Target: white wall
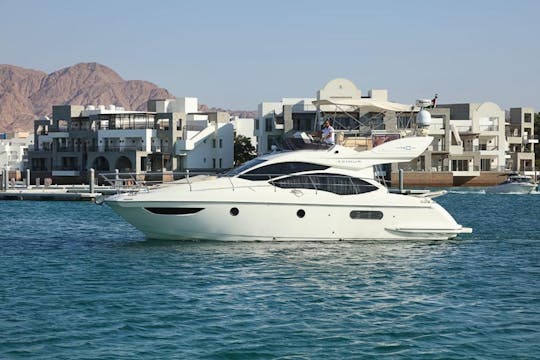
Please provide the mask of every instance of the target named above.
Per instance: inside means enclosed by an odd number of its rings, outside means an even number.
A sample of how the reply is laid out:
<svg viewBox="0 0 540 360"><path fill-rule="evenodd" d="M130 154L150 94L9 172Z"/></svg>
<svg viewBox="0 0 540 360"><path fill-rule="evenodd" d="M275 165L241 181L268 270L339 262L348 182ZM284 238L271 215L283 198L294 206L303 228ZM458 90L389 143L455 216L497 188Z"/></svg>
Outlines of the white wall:
<svg viewBox="0 0 540 360"><path fill-rule="evenodd" d="M194 97L180 97L170 101L165 112L174 112L189 113L193 113L198 112L198 98Z"/></svg>
<svg viewBox="0 0 540 360"><path fill-rule="evenodd" d="M17 137L17 136L7 139L0 139L0 169L17 170L23 171L25 165L23 161L24 151L33 145L33 134L29 135L26 132L25 134L29 136L23 137Z"/></svg>
<svg viewBox="0 0 540 360"><path fill-rule="evenodd" d="M232 123L219 123L218 129L196 143L193 150L186 151L186 158L184 161L184 167L191 169L206 169L211 170L223 168L224 169L232 168L234 161L234 129ZM199 132L190 132L188 136L194 137ZM210 124L207 126L215 126L215 124ZM221 139L221 148L220 146ZM215 158L215 167L214 165Z"/></svg>
<svg viewBox="0 0 540 360"><path fill-rule="evenodd" d="M255 119L251 118L240 118L236 116L231 119L236 133L238 135L244 136L250 139L252 145L255 147L257 146L257 138L255 134Z"/></svg>
<svg viewBox="0 0 540 360"><path fill-rule="evenodd" d="M274 112L278 114L282 112L283 107L283 103L281 102L263 102L258 105L258 115L259 117L263 117Z"/></svg>

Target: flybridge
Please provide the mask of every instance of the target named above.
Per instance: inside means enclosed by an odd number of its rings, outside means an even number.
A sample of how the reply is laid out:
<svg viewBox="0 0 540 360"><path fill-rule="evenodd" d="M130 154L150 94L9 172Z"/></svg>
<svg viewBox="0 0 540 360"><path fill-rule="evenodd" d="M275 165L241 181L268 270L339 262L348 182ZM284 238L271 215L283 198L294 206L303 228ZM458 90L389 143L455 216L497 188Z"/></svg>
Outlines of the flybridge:
<svg viewBox="0 0 540 360"><path fill-rule="evenodd" d="M407 137L386 142L369 150L361 151L357 151L353 149L337 145L326 149L326 151L312 151L290 152L286 155L292 159L300 159L337 167L355 169L361 169L381 164L404 162L410 161L421 155L433 140L433 137L426 136L422 137Z"/></svg>
<svg viewBox="0 0 540 360"><path fill-rule="evenodd" d="M417 136L415 137L409 137L388 141L369 150L358 151L351 148L338 145L327 147L314 149L307 147L300 151L290 151L265 155L261 157L270 163L283 161L284 158L288 161L308 161L312 163L330 166L344 169L359 170L369 168L376 165L411 161L422 154L434 139L429 136ZM309 145L317 146L318 144L308 144Z"/></svg>

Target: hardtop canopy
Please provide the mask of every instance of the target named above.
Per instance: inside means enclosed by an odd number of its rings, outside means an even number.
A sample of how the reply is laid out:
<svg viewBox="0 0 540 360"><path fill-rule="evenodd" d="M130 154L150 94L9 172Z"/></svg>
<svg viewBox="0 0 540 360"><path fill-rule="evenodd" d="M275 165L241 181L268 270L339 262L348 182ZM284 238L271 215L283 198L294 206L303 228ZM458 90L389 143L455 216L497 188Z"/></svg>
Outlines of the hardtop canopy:
<svg viewBox="0 0 540 360"><path fill-rule="evenodd" d="M419 107L413 105L409 105L367 98L354 99L348 98L349 99L336 99L334 100L324 99L312 101L315 106L334 106L338 108L347 107L359 108L365 112L379 112L383 111L406 112L416 112L421 111Z"/></svg>

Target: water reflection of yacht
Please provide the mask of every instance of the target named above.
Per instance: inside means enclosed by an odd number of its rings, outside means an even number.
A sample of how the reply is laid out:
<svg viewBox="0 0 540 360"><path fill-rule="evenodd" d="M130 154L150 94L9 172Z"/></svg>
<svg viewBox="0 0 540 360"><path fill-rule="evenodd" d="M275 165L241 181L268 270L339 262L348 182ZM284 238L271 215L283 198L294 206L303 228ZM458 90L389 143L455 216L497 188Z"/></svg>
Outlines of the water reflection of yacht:
<svg viewBox="0 0 540 360"><path fill-rule="evenodd" d="M456 223L452 216L426 194L420 196L391 193L375 179L374 165L386 163L409 161L420 155L432 141L432 137L410 137L388 142L370 150L361 152L337 145L329 148L278 152L259 157L221 176L196 176L145 191L115 195L104 200L110 207L150 238L165 239L262 240L329 240L394 239L447 239L472 230Z"/></svg>
<svg viewBox="0 0 540 360"><path fill-rule="evenodd" d="M513 174L509 174L506 180L499 184L486 189L486 193L509 193L524 194L528 194L534 191L536 187L530 176L522 175L515 173L511 173Z"/></svg>

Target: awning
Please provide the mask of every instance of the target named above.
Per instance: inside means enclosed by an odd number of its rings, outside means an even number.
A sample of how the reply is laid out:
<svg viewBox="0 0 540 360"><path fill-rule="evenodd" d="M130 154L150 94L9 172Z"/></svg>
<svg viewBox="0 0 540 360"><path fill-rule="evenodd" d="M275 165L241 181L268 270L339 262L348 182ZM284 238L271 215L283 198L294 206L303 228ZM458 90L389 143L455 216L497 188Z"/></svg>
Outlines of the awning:
<svg viewBox="0 0 540 360"><path fill-rule="evenodd" d="M420 108L413 105L409 105L366 98L359 99L340 99L330 100L326 99L313 101L313 105L322 107L331 106L335 106L336 109L345 110L344 108L347 107L357 108L365 112L379 112L383 111L406 112L416 112L420 111ZM349 108L348 111L352 111Z"/></svg>

